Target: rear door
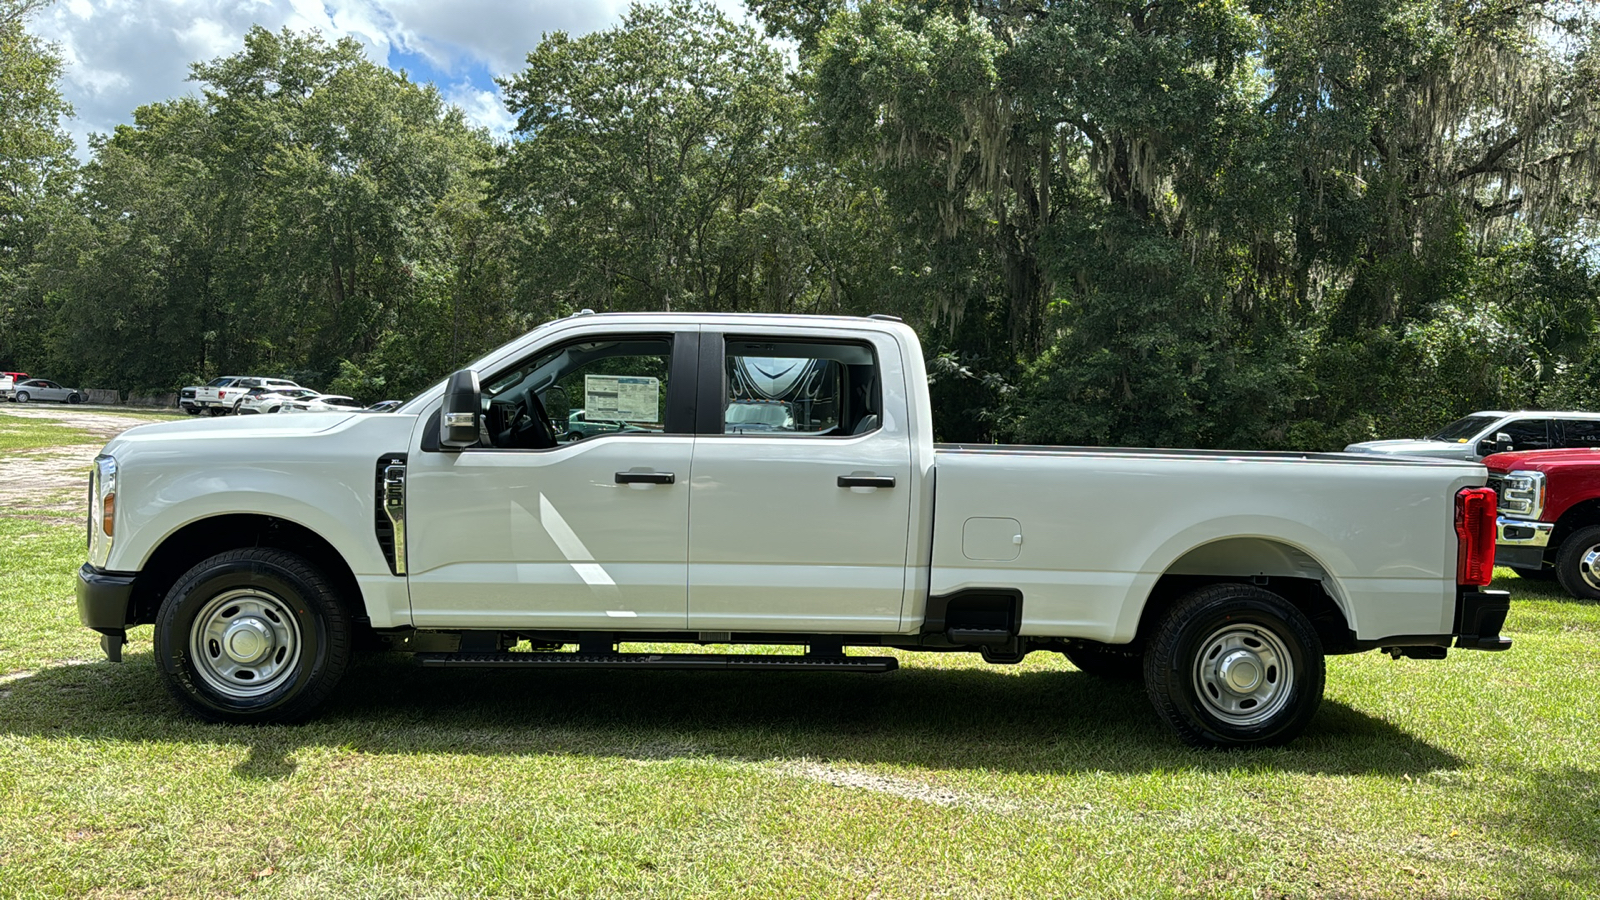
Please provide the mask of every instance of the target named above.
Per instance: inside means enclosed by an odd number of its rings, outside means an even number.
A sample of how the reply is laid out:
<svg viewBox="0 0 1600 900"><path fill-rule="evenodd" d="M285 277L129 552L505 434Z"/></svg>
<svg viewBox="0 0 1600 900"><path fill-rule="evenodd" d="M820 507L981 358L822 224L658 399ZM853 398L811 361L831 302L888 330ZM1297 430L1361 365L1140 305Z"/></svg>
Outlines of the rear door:
<svg viewBox="0 0 1600 900"><path fill-rule="evenodd" d="M885 379L904 383L898 347L888 335L755 329L718 331L708 328L702 332L698 422L690 496L691 518L688 546L689 628L702 631L888 632L898 630L903 600L912 484L908 424L901 415L884 413Z"/></svg>

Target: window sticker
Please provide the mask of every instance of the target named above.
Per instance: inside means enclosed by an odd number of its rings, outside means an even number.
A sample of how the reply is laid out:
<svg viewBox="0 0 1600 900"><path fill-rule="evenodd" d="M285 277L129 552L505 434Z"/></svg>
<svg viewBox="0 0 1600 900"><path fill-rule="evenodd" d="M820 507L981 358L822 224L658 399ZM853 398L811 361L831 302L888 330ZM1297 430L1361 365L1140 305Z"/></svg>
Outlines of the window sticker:
<svg viewBox="0 0 1600 900"><path fill-rule="evenodd" d="M655 423L659 421L660 379L652 377L635 376L585 375L585 418L591 421L604 420Z"/></svg>

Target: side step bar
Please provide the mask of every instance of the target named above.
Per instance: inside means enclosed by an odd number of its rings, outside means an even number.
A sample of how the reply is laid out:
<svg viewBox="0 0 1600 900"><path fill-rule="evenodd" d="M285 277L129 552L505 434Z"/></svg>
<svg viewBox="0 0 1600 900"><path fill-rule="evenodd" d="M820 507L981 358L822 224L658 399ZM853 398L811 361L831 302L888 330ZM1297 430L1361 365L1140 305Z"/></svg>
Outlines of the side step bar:
<svg viewBox="0 0 1600 900"><path fill-rule="evenodd" d="M464 653L416 653L416 661L424 667L621 669L847 671L866 673L881 673L898 669L898 660L893 657L776 655L674 654L617 653L605 654L563 652L468 652Z"/></svg>

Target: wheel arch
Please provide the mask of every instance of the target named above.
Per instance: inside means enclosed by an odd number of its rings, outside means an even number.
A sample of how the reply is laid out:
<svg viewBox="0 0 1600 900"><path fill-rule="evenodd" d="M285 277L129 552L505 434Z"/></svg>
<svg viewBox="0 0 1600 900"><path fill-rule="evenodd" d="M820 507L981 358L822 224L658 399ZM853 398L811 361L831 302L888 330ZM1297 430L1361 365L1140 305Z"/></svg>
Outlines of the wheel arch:
<svg viewBox="0 0 1600 900"><path fill-rule="evenodd" d="M1577 503L1565 510L1555 523L1545 555L1547 563L1553 560L1561 543L1573 533L1582 528L1592 525L1600 525L1600 498L1592 498Z"/></svg>
<svg viewBox="0 0 1600 900"><path fill-rule="evenodd" d="M1302 546L1274 537L1241 535L1213 539L1189 548L1163 569L1143 599L1139 609L1135 642L1142 642L1158 627L1163 616L1179 599L1201 588L1216 583L1240 583L1257 585L1279 595L1299 609L1314 625L1327 653L1339 653L1353 648L1355 623L1335 576L1317 556Z"/></svg>
<svg viewBox="0 0 1600 900"><path fill-rule="evenodd" d="M228 550L250 547L271 547L295 553L307 559L327 576L354 621L363 623L367 617L363 596L353 569L331 542L303 524L283 517L250 513L233 513L206 517L190 522L165 537L142 566L131 599L130 624L152 624L166 594L184 573L203 560Z"/></svg>

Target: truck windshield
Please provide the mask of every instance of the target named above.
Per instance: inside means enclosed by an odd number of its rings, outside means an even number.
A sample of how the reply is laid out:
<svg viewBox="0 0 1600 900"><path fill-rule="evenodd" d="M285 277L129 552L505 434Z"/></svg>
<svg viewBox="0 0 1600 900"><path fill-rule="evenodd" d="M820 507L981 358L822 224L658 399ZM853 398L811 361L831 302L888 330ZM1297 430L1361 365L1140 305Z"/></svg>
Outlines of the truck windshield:
<svg viewBox="0 0 1600 900"><path fill-rule="evenodd" d="M1488 415L1475 415L1462 418L1452 423L1436 434L1432 435L1430 439L1434 440L1454 443L1465 442L1498 419L1498 416Z"/></svg>

